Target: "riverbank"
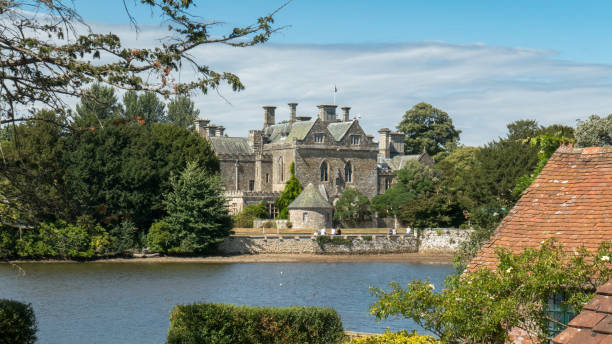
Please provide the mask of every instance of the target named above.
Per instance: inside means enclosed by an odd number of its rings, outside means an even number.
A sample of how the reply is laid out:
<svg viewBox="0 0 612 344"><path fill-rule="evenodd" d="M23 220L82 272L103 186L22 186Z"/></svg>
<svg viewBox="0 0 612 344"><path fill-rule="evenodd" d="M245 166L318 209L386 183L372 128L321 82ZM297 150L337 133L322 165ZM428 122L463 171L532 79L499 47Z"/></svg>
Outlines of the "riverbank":
<svg viewBox="0 0 612 344"><path fill-rule="evenodd" d="M196 263L200 264L247 263L319 263L380 262L398 263L405 262L424 264L445 264L452 263L453 254L449 253L405 253L403 254L366 254L358 255L336 254L265 254L222 256L192 257L158 257L120 258L101 259L83 262L71 260L15 260L0 263L22 264L33 263L147 263Z"/></svg>

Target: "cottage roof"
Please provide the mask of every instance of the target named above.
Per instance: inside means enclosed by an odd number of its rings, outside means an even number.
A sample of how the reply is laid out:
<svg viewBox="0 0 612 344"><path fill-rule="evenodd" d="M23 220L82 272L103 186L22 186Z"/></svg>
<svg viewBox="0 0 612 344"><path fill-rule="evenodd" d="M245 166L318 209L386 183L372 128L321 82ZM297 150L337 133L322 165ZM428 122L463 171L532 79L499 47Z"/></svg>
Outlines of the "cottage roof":
<svg viewBox="0 0 612 344"><path fill-rule="evenodd" d="M597 289L597 294L584 308L583 312L570 321L567 328L553 339L553 343L560 344L565 344L576 343L583 344L612 343L612 279L605 284Z"/></svg>
<svg viewBox="0 0 612 344"><path fill-rule="evenodd" d="M348 122L341 122L331 123L328 125L328 129L336 141L338 141L342 140L351 127L353 125L354 121L350 121Z"/></svg>
<svg viewBox="0 0 612 344"><path fill-rule="evenodd" d="M314 186L311 182L288 207L290 209L317 208L324 208L329 209L333 208L332 206L325 198L318 189L314 187Z"/></svg>
<svg viewBox="0 0 612 344"><path fill-rule="evenodd" d="M248 138L236 137L210 137L209 140L212 145L214 150L216 154L233 153L244 153L246 154L254 152L248 142Z"/></svg>
<svg viewBox="0 0 612 344"><path fill-rule="evenodd" d="M570 146L562 146L552 156L540 174L527 189L522 196L469 265L468 269L473 270L481 266L493 269L497 264L496 249L502 247L517 253L525 249L538 247L542 241L555 237L569 254L582 245L591 252L595 251L601 242L612 240L612 147L595 147L575 149Z"/></svg>

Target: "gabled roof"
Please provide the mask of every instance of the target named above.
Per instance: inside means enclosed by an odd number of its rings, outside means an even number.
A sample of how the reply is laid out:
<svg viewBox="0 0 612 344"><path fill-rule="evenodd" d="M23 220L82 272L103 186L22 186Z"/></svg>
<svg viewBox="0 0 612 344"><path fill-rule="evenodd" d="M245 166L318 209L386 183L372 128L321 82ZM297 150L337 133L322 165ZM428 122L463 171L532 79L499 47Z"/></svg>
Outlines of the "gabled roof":
<svg viewBox="0 0 612 344"><path fill-rule="evenodd" d="M287 140L291 140L295 139L299 140L303 140L314 125L316 121L304 121L300 122L296 122L292 124L288 122L274 125L267 127L264 131L264 135L266 135L270 143L275 143Z"/></svg>
<svg viewBox="0 0 612 344"><path fill-rule="evenodd" d="M299 209L318 208L322 208L333 209L332 205L328 202L318 189L314 187L314 186L311 182L298 196L288 207L290 209Z"/></svg>
<svg viewBox="0 0 612 344"><path fill-rule="evenodd" d="M338 141L342 140L351 127L355 121L351 121L347 122L341 122L331 123L327 126L328 130L332 135L336 141Z"/></svg>
<svg viewBox="0 0 612 344"><path fill-rule="evenodd" d="M214 150L216 154L233 153L244 154L253 153L253 151L248 142L248 138L236 137L210 137L208 139L212 145Z"/></svg>
<svg viewBox="0 0 612 344"><path fill-rule="evenodd" d="M384 158L384 156L380 154L378 156L378 163L380 167L390 169L394 171L400 170L405 167L408 161L415 160L422 163L429 165L433 165L433 160L425 151L425 153L409 155L398 155L392 158Z"/></svg>
<svg viewBox="0 0 612 344"><path fill-rule="evenodd" d="M553 343L560 344L570 344L574 343L579 344L600 344L612 343L612 279L605 284L597 289L597 294L584 308L583 312L570 321L567 328L553 339Z"/></svg>
<svg viewBox="0 0 612 344"><path fill-rule="evenodd" d="M554 237L569 254L582 245L591 252L595 251L602 241L612 241L612 147L595 147L575 149L570 146L562 146L552 156L540 174L528 188L510 212L505 218L469 265L468 269L473 270L481 266L493 269L497 264L495 250L500 247L509 249L516 253L520 252L527 248L536 248L543 241Z"/></svg>

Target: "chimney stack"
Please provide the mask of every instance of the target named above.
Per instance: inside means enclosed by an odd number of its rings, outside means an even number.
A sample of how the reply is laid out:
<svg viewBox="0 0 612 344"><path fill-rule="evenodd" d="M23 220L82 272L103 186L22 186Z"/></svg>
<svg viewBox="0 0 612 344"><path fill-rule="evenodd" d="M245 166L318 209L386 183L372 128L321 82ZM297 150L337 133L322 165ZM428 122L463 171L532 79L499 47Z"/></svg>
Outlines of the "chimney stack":
<svg viewBox="0 0 612 344"><path fill-rule="evenodd" d="M208 118L203 118L205 119L198 119L194 120L194 129L196 132L197 133L203 136L204 136L204 128L209 125L210 121Z"/></svg>
<svg viewBox="0 0 612 344"><path fill-rule="evenodd" d="M216 136L221 137L225 134L224 133L225 127L223 126L219 126L217 127Z"/></svg>
<svg viewBox="0 0 612 344"><path fill-rule="evenodd" d="M380 154L385 158L390 158L390 129L386 128L383 128L378 131L379 135L380 133L379 142L379 154Z"/></svg>
<svg viewBox="0 0 612 344"><path fill-rule="evenodd" d="M341 108L343 111L343 121L346 122L350 121L349 114L350 116L350 111L351 107L346 107L346 106Z"/></svg>
<svg viewBox="0 0 612 344"><path fill-rule="evenodd" d="M299 103L291 102L293 103L288 103L290 110L290 122L291 124L297 121L296 109L298 104Z"/></svg>
<svg viewBox="0 0 612 344"><path fill-rule="evenodd" d="M275 112L276 106L263 106L264 112L264 129L275 124Z"/></svg>
<svg viewBox="0 0 612 344"><path fill-rule="evenodd" d="M318 105L317 107L319 108L319 112L318 116L321 121L328 122L335 122L337 121L336 116L336 111L337 105Z"/></svg>

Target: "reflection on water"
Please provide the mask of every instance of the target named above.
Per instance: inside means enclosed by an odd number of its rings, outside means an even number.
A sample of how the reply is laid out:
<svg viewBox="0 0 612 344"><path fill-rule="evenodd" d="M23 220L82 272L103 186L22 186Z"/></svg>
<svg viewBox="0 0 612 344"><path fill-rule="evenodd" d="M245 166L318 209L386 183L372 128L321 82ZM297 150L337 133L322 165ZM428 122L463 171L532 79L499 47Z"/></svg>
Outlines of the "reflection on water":
<svg viewBox="0 0 612 344"><path fill-rule="evenodd" d="M379 323L371 316L367 315L368 307L375 299L369 293L368 286L386 287L391 280L404 284L413 279L429 279L436 285L440 285L444 278L453 272L453 265L401 263L255 263L244 264L118 263L58 264L22 264L26 276L20 276L12 267L0 264L0 297L33 303L39 326L38 343L68 344L87 343L164 343L169 324L168 315L173 306L179 303L191 303L204 301L251 305L281 306L296 305L319 305L333 307L340 313L345 329L368 332L382 332L386 327L416 329L416 325L407 319L391 319Z"/></svg>

